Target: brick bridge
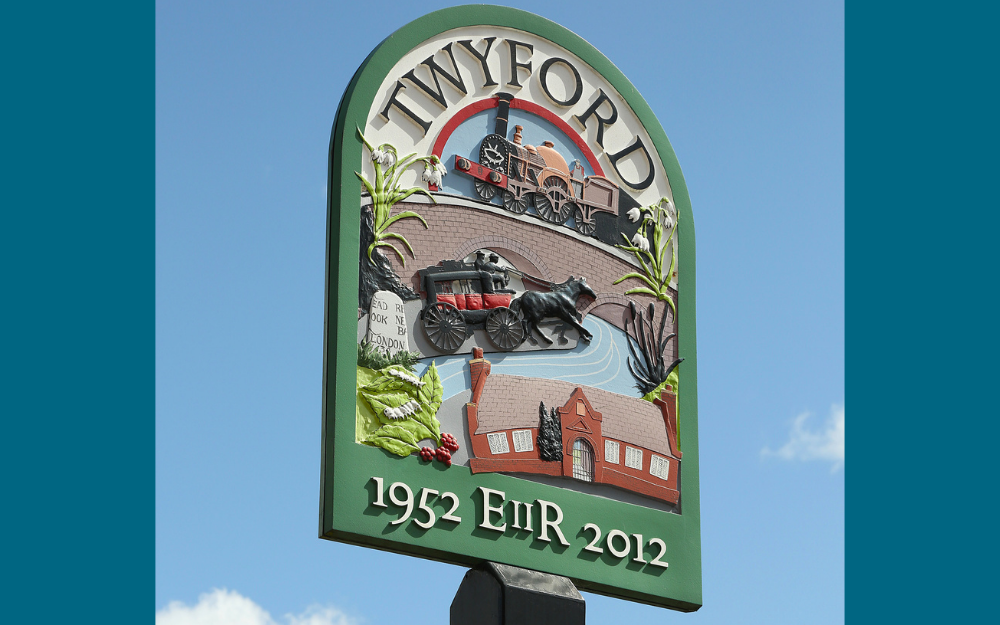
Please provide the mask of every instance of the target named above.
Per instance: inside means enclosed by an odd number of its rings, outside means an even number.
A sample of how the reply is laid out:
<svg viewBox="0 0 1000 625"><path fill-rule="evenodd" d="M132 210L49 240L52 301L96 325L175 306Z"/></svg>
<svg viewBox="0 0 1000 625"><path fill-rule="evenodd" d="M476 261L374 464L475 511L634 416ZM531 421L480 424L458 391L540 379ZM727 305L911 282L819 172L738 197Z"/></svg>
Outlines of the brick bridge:
<svg viewBox="0 0 1000 625"><path fill-rule="evenodd" d="M404 219L392 225L389 230L405 237L413 247L416 257L407 259L405 268L400 265L398 257L390 251L387 255L398 275L416 291L421 291L417 270L438 264L445 259L463 259L479 249L494 250L522 272L553 282L561 282L572 276L583 276L597 295L596 301L584 303L581 313L585 316L591 313L624 330L624 317L630 298L644 309L655 299L645 295L624 295L625 291L640 284L637 280L631 279L617 285L612 283L626 273L640 270L625 258L631 257L563 226L554 226L530 215L516 216L497 206L487 206L467 200L437 195L438 204L433 204L421 197L415 202L408 201L397 204L394 211L414 210L428 222L427 230L417 219ZM669 359L676 350L676 341L670 341L666 355ZM668 317L668 332L676 332L676 323ZM658 304L656 324L664 307ZM676 303L678 294L670 290Z"/></svg>

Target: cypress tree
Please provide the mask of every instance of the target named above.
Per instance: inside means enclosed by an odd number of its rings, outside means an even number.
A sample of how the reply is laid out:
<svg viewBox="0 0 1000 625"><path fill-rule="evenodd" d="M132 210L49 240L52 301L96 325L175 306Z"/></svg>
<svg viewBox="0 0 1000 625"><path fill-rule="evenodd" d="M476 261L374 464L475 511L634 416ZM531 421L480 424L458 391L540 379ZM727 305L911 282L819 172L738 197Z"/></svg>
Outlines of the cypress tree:
<svg viewBox="0 0 1000 625"><path fill-rule="evenodd" d="M562 461L563 450L561 428L561 420L556 407L547 412L543 402L540 402L539 412L540 422L537 441L541 460L546 461Z"/></svg>

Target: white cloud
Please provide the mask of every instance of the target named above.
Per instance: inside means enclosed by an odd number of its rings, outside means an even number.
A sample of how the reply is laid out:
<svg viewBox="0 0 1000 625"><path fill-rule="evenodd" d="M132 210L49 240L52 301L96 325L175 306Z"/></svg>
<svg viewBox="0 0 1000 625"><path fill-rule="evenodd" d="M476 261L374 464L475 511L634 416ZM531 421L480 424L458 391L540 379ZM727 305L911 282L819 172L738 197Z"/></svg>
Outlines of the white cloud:
<svg viewBox="0 0 1000 625"><path fill-rule="evenodd" d="M774 456L786 460L823 460L832 462L831 472L836 472L845 462L845 414L843 406L833 405L826 421L821 430L815 431L806 428L806 423L812 415L808 412L802 413L793 420L789 439L779 450L773 451L766 447L761 452L761 456Z"/></svg>
<svg viewBox="0 0 1000 625"><path fill-rule="evenodd" d="M273 619L267 611L250 599L236 592L223 589L214 589L210 592L201 594L197 603L193 607L178 601L171 602L155 614L155 625L356 625L357 621L349 617L334 607L314 605L309 607L299 615L287 614L280 620Z"/></svg>

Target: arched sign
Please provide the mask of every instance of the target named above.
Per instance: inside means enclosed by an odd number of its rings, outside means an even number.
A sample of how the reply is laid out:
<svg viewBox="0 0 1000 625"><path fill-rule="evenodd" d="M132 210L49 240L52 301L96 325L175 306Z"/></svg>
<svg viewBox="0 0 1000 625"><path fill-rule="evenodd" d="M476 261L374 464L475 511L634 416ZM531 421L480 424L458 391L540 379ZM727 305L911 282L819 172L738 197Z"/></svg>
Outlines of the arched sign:
<svg viewBox="0 0 1000 625"><path fill-rule="evenodd" d="M612 63L582 39L555 23L519 10L481 5L444 9L408 24L373 50L342 96L331 139L320 537L466 565L489 560L569 577L582 589L692 612L701 606L693 218L684 179L664 131L635 89Z"/></svg>

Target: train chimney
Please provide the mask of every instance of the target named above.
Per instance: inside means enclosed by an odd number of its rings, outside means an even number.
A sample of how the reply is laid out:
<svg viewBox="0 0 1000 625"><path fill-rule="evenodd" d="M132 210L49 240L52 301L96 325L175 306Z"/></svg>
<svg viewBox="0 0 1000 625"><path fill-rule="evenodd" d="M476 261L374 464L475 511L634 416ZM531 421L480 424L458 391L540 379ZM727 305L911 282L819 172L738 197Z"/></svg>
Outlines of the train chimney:
<svg viewBox="0 0 1000 625"><path fill-rule="evenodd" d="M497 94L498 106L495 129L495 133L507 139L508 120L509 114L510 103L513 98L512 94L502 92Z"/></svg>

